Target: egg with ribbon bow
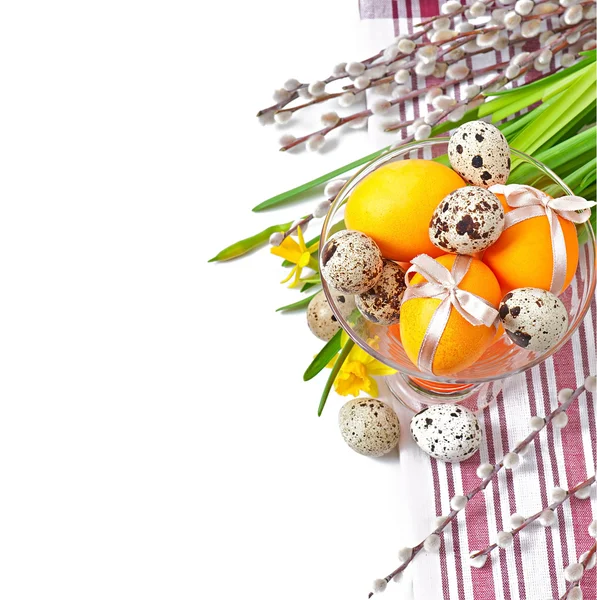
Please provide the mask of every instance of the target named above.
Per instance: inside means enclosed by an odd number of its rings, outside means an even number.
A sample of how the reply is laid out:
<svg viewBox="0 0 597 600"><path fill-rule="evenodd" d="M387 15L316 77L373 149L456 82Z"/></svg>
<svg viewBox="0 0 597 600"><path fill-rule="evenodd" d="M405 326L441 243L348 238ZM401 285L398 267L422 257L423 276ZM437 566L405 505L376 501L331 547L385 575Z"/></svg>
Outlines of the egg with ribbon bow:
<svg viewBox="0 0 597 600"><path fill-rule="evenodd" d="M412 275L407 284L401 307L400 334L403 347L410 360L424 373L445 376L454 374L472 365L492 343L495 337L498 314L497 308L501 298L500 286L492 271L481 261L469 256L448 254L434 259L426 255L419 255L413 259L411 268L407 272L407 276Z"/></svg>
<svg viewBox="0 0 597 600"><path fill-rule="evenodd" d="M524 185L495 185L488 189L499 197L506 213L504 230L499 239L483 254L483 262L491 268L500 283L504 295L516 288L531 287L543 289L557 295L561 294L569 285L577 268L579 249L575 224L587 221L591 213L590 208L596 204L576 196L566 196L554 199L540 190Z"/></svg>

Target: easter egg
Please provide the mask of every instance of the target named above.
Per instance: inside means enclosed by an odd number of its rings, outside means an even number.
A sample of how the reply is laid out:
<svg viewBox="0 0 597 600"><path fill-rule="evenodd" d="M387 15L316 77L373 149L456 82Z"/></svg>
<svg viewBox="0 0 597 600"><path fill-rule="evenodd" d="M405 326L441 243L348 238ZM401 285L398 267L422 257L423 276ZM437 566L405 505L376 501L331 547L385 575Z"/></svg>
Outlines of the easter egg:
<svg viewBox="0 0 597 600"><path fill-rule="evenodd" d="M329 341L341 328L339 323L322 289L310 300L307 310L307 322L310 330L315 336L324 341ZM352 312L356 307L354 296L331 290L336 305L343 317L347 319Z"/></svg>
<svg viewBox="0 0 597 600"><path fill-rule="evenodd" d="M502 233L504 225L504 212L501 204L495 194L486 189L473 186L468 186L454 191L444 198L434 212L429 229L430 238L435 246L447 252L462 254L473 254L482 251L494 243Z"/></svg>
<svg viewBox="0 0 597 600"><path fill-rule="evenodd" d="M451 166L458 173L470 184L483 187L489 187L495 184L505 184L509 176L511 162L509 145L502 133L494 126L483 121L472 121L462 125L455 130L450 139L448 147L448 153Z"/></svg>
<svg viewBox="0 0 597 600"><path fill-rule="evenodd" d="M328 284L336 290L350 294L360 294L372 288L381 275L383 267L383 261L378 247L372 239L358 231L343 230L331 236L324 246L321 252L321 273Z"/></svg>
<svg viewBox="0 0 597 600"><path fill-rule="evenodd" d="M352 450L360 454L367 456L379 457L387 453L397 445L400 435L400 425L397 415L391 407L378 400L370 398L356 398L344 404L339 413L339 425L342 437Z"/></svg>
<svg viewBox="0 0 597 600"><path fill-rule="evenodd" d="M384 267L381 276L375 285L365 293L355 296L356 305L364 317L372 322L387 325L399 322L401 301L406 288L405 279L405 270L395 263L383 258Z"/></svg>
<svg viewBox="0 0 597 600"><path fill-rule="evenodd" d="M552 278L553 261L552 240L547 216L541 215L520 222L504 230L498 240L486 250L483 256L483 262L489 266L499 281L504 294L514 289L525 287L531 287L549 290ZM579 250L576 227L573 223L557 216L565 238L567 267L564 285L561 292L567 288L575 274L578 262ZM503 195L497 193L506 214L512 210L507 204Z"/></svg>
<svg viewBox="0 0 597 600"><path fill-rule="evenodd" d="M345 221L348 228L360 231L371 237L378 245L384 257L401 262L409 262L414 256L424 253L434 257L439 256L443 252L432 244L429 238L429 224L435 208L447 194L465 185L463 179L449 168L437 162L419 159L409 159L389 163L372 172L359 183L352 192L346 204Z"/></svg>
<svg viewBox="0 0 597 600"><path fill-rule="evenodd" d="M481 432L478 420L474 413L465 407L449 404L436 404L422 410L413 417L410 424L411 435L419 447L425 452L436 459L448 462L459 462L472 456L479 448L481 441Z"/></svg>
<svg viewBox="0 0 597 600"><path fill-rule="evenodd" d="M568 330L568 313L563 303L558 297L547 291L535 288L521 288L509 292L502 300L499 310L500 316L507 334L516 344L528 350L543 353L555 346Z"/></svg>
<svg viewBox="0 0 597 600"><path fill-rule="evenodd" d="M470 323L452 306L450 315L440 339L433 359L432 370L435 375L451 375L472 365L492 343L495 337L495 328L482 325L475 326ZM436 298L411 298L402 303L400 319L400 335L405 352L413 363L417 364L419 352L429 324L441 300ZM479 260L472 257L469 269L458 286L462 290L470 292L484 299L497 310L501 297L500 285L489 267ZM435 260L450 270L456 258L456 255L442 255ZM418 272L409 282L414 285L426 281Z"/></svg>

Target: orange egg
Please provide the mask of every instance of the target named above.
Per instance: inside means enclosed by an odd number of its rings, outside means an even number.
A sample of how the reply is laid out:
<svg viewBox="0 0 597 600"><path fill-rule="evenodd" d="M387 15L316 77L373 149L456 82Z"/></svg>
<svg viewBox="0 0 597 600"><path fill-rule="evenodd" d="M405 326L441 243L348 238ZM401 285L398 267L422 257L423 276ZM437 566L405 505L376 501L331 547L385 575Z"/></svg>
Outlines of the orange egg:
<svg viewBox="0 0 597 600"><path fill-rule="evenodd" d="M366 177L355 187L346 204L345 220L347 228L358 230L373 238L379 247L384 257L401 262L409 262L414 256L424 253L434 257L438 256L444 252L432 244L429 238L429 224L435 209L446 195L466 184L462 178L449 168L437 162L419 159L408 159L387 164L377 169Z"/></svg>
<svg viewBox="0 0 597 600"><path fill-rule="evenodd" d="M452 375L472 365L494 341L496 334L495 328L482 325L475 326L468 322L455 308L451 306L451 312L435 353L432 368L434 375ZM403 303L401 307L400 329L402 345L412 362L416 365L420 348L430 321L441 301L434 298L412 298ZM478 259L472 259L469 269L459 285L460 289L471 292L487 300L497 310L501 297L501 292L497 279L488 267ZM435 259L450 270L456 258L455 255L448 254ZM420 275L416 273L411 280L412 285L426 280Z"/></svg>
<svg viewBox="0 0 597 600"><path fill-rule="evenodd" d="M534 287L549 291L552 277L553 262L552 245L548 218L544 215L522 221L505 230L497 241L485 251L482 259L492 270L500 283L503 294L520 287ZM565 240L567 260L566 277L562 291L569 285L577 268L579 249L576 227L573 223L558 216ZM506 213L515 210L508 206L503 195L497 194Z"/></svg>

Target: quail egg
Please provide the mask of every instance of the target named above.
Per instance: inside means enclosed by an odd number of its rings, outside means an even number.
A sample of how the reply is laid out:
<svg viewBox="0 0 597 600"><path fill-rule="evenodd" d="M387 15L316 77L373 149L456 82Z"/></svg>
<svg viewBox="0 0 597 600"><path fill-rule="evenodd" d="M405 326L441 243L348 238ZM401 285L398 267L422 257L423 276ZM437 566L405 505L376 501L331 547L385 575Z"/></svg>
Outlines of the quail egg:
<svg viewBox="0 0 597 600"><path fill-rule="evenodd" d="M320 339L326 341L330 340L341 327L337 320L323 291L323 290L315 295L309 303L307 311L307 319L308 325L312 333ZM354 296L331 290L334 302L344 318L348 317L356 307L355 303Z"/></svg>
<svg viewBox="0 0 597 600"><path fill-rule="evenodd" d="M435 210L430 223L429 234L433 244L444 251L461 254L473 254L484 250L497 241L504 228L505 217L502 205L496 195L486 189L479 187L470 186L458 189L446 196Z"/></svg>
<svg viewBox="0 0 597 600"><path fill-rule="evenodd" d="M465 407L451 404L436 404L422 410L413 417L410 424L410 429L413 439L422 450L434 458L447 462L459 462L472 456L479 448L482 436L478 420L474 413Z"/></svg>
<svg viewBox="0 0 597 600"><path fill-rule="evenodd" d="M406 289L405 278L405 272L398 264L383 258L383 268L381 276L373 287L362 294L355 296L356 305L365 318L375 323L390 325L399 322L401 300Z"/></svg>
<svg viewBox="0 0 597 600"><path fill-rule="evenodd" d="M507 335L518 345L528 350L540 353L544 353L557 344L567 331L568 325L568 313L562 301L555 295L545 290L527 287L515 289L504 296L499 306L499 314Z"/></svg>
<svg viewBox="0 0 597 600"><path fill-rule="evenodd" d="M344 440L355 452L366 456L379 457L389 452L397 445L400 435L400 424L397 416L391 407L378 400L370 398L356 398L344 404L339 413L339 424L341 433Z"/></svg>
<svg viewBox="0 0 597 600"><path fill-rule="evenodd" d="M339 291L351 294L359 294L365 292L375 285L381 274L383 267L382 257L379 248L373 240L363 233L352 230L344 230L333 235L326 243L321 252L322 275L330 286Z"/></svg>
<svg viewBox="0 0 597 600"><path fill-rule="evenodd" d="M510 151L508 143L502 133L494 126L483 121L471 121L460 126L451 136L448 147L449 160L453 169L470 184L487 188L495 184L505 184L508 180L510 169Z"/></svg>

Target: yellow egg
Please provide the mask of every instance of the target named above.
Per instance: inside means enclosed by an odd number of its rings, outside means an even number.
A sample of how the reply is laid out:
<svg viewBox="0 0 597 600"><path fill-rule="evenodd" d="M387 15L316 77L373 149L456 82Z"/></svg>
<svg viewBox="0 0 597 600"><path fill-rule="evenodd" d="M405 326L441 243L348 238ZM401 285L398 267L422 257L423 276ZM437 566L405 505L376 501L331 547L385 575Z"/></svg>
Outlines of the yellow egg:
<svg viewBox="0 0 597 600"><path fill-rule="evenodd" d="M429 224L436 208L446 195L466 185L463 179L448 167L433 161L418 159L408 159L387 164L377 169L366 177L355 187L346 204L345 221L348 228L360 231L372 238L378 245L384 257L400 262L407 262L420 253L435 257L445 252L432 244L429 237Z"/></svg>

